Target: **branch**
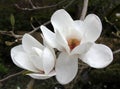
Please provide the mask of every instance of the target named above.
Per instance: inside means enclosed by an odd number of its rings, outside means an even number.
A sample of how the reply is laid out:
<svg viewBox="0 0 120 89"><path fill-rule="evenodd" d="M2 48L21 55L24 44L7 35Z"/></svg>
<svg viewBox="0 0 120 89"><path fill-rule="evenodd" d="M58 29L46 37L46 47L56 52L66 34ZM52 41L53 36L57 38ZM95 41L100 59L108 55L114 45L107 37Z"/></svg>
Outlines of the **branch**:
<svg viewBox="0 0 120 89"><path fill-rule="evenodd" d="M84 3L81 15L80 20L84 20L84 19L86 15L88 6L88 1L90 0L84 0Z"/></svg>
<svg viewBox="0 0 120 89"><path fill-rule="evenodd" d="M22 36L23 35L18 35L16 34L12 31L0 31L0 34L6 35L16 38L21 38Z"/></svg>
<svg viewBox="0 0 120 89"><path fill-rule="evenodd" d="M68 8L75 0L71 0L65 7L62 8L64 9Z"/></svg>
<svg viewBox="0 0 120 89"><path fill-rule="evenodd" d="M40 29L40 26L36 27L35 28L31 22L31 25L33 29L33 30L28 33L29 34L31 34L35 32L39 29ZM43 25L47 25L50 24L50 21L48 21L43 24Z"/></svg>
<svg viewBox="0 0 120 89"><path fill-rule="evenodd" d="M0 31L0 34L6 35L16 38L17 40L21 39L23 35L18 35L16 34L12 31ZM50 6L38 7L40 8L36 7L35 8L41 9L46 8L53 7L57 6L67 0L64 0L54 5ZM32 31L28 32L28 34L31 34L35 32L40 29L40 26L36 27L32 26L34 25L32 23L31 25L33 29ZM75 0L71 0L64 8L63 6L63 9L67 9ZM43 24L43 25L47 25L50 24L50 21L48 21ZM19 8L25 10L25 8L23 8L19 7L16 3L15 5ZM28 1L32 4L31 0ZM31 10L31 9L30 8L30 10Z"/></svg>
<svg viewBox="0 0 120 89"><path fill-rule="evenodd" d="M118 27L113 23L109 21L107 17L104 17L105 21L106 22L112 26L114 27L117 32L116 33L114 32L111 33L116 37L120 38L120 32Z"/></svg>
<svg viewBox="0 0 120 89"><path fill-rule="evenodd" d="M120 52L120 49L119 49L115 51L113 51L113 54L116 54Z"/></svg>
<svg viewBox="0 0 120 89"><path fill-rule="evenodd" d="M14 74L8 76L0 80L0 83L5 81L11 78L21 74L25 71L24 70L19 72L18 72Z"/></svg>
<svg viewBox="0 0 120 89"><path fill-rule="evenodd" d="M34 8L35 8L35 7L31 0L29 0L30 5Z"/></svg>
<svg viewBox="0 0 120 89"><path fill-rule="evenodd" d="M31 34L35 32L39 29L41 28L39 27L41 26L35 27L31 24L32 28L34 29L28 33ZM63 9L67 9L75 0L71 0L64 8L63 6ZM48 21L43 24L43 25L47 25L50 24L50 21Z"/></svg>
<svg viewBox="0 0 120 89"><path fill-rule="evenodd" d="M18 9L31 11L34 10L39 10L37 9L41 10L40 9L52 8L57 6L61 4L67 0L63 0L54 5L48 6L38 7L40 6L34 6L32 2L30 1L32 0L29 0L30 4L31 4L32 8L22 8L17 4L14 5L18 8Z"/></svg>

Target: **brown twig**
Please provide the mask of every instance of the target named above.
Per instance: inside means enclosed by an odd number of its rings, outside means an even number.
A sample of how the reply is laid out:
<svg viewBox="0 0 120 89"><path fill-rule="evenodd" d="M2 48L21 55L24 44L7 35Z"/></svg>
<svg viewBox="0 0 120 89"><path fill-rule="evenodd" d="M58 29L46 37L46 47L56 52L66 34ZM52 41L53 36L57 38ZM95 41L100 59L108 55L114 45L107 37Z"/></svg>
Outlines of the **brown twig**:
<svg viewBox="0 0 120 89"><path fill-rule="evenodd" d="M19 72L18 72L14 74L12 74L0 80L0 83L5 81L11 78L21 74L25 71L24 70Z"/></svg>
<svg viewBox="0 0 120 89"><path fill-rule="evenodd" d="M64 9L68 8L75 0L71 0L65 7L62 8Z"/></svg>
<svg viewBox="0 0 120 89"><path fill-rule="evenodd" d="M36 8L35 7L31 0L29 0L29 2L32 7L32 8Z"/></svg>
<svg viewBox="0 0 120 89"><path fill-rule="evenodd" d="M14 33L13 30L11 31L0 31L0 34L7 35L13 37L17 39L21 39L23 35L19 35ZM28 32L28 34L31 34L35 32L40 29L40 26L36 27L34 27L31 23L31 25L33 29L32 31ZM65 7L62 7L65 9L69 7L75 0L71 0ZM67 0L64 0L54 5L51 5L55 7L56 6L57 6ZM50 21L48 21L43 24L43 25L47 25L50 24ZM47 8L51 6L49 6L47 7L45 6L40 8ZM23 9L20 7L16 4L17 7ZM32 3L31 0L28 1L31 3ZM23 11L25 9L24 7ZM37 8L37 7L36 6L36 8Z"/></svg>
<svg viewBox="0 0 120 89"><path fill-rule="evenodd" d="M35 32L39 29L41 28L39 27L41 26L35 27L31 24L32 28L34 29L28 33L31 34ZM63 9L67 9L75 0L71 0L64 8L63 6ZM43 25L47 25L50 24L50 21L48 21L43 24Z"/></svg>
<svg viewBox="0 0 120 89"><path fill-rule="evenodd" d="M113 51L113 54L116 54L120 52L120 49Z"/></svg>
<svg viewBox="0 0 120 89"><path fill-rule="evenodd" d="M28 33L31 34L35 32L39 29L40 29L40 26L39 26L35 28L31 23L31 25L33 29L31 32ZM62 8L64 9L68 8L75 0L71 0L65 7ZM50 24L50 21L48 21L43 24L43 25L47 25Z"/></svg>
<svg viewBox="0 0 120 89"><path fill-rule="evenodd" d="M6 35L16 38L21 38L22 36L23 35L18 35L13 32L13 30L11 31L0 31L0 34Z"/></svg>
<svg viewBox="0 0 120 89"><path fill-rule="evenodd" d="M14 5L18 8L18 9L31 11L34 10L38 10L43 9L52 8L57 6L61 4L67 0L63 0L54 5L48 6L38 7L40 6L34 6L31 0L29 0L30 4L31 4L32 8L23 8L21 7L17 4Z"/></svg>
<svg viewBox="0 0 120 89"><path fill-rule="evenodd" d="M31 22L31 25L33 29L32 31L28 32L28 34L31 34L35 32L39 29L40 29L40 26L36 27L33 26ZM48 21L43 24L43 25L47 25L50 24L50 21Z"/></svg>
<svg viewBox="0 0 120 89"><path fill-rule="evenodd" d="M81 15L80 20L84 20L84 19L86 15L88 6L88 1L90 0L84 0L84 3Z"/></svg>

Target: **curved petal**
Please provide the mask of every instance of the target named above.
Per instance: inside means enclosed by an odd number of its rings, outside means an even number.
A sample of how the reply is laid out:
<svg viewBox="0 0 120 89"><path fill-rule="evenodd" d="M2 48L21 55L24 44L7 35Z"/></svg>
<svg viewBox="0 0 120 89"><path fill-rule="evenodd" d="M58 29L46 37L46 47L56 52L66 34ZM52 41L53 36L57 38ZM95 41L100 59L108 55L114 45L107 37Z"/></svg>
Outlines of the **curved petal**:
<svg viewBox="0 0 120 89"><path fill-rule="evenodd" d="M43 51L40 49L36 47L33 47L33 52L35 53L30 55L31 59L31 61L36 68L41 71L44 71L43 65L43 61L42 57Z"/></svg>
<svg viewBox="0 0 120 89"><path fill-rule="evenodd" d="M87 41L93 42L97 40L99 37L102 31L102 25L101 21L98 16L97 16L94 14L90 14L88 15L87 15L84 21L84 22L86 29L84 36L84 39Z"/></svg>
<svg viewBox="0 0 120 89"><path fill-rule="evenodd" d="M48 45L53 48L59 48L60 49L61 48L59 44L57 43L55 33L54 33L44 26L43 25L40 27L43 34L44 38L43 38L47 44Z"/></svg>
<svg viewBox="0 0 120 89"><path fill-rule="evenodd" d="M52 70L53 70L55 63L55 57L51 50L46 47L43 52L42 59L43 57L43 66L45 74L47 74Z"/></svg>
<svg viewBox="0 0 120 89"><path fill-rule="evenodd" d="M32 47L34 54L32 55L38 55L40 58L42 55L43 50L42 52L42 50L36 47Z"/></svg>
<svg viewBox="0 0 120 89"><path fill-rule="evenodd" d="M14 57L20 53L20 52L24 52L22 45L19 45L14 47L11 49L11 56L12 60L14 63L15 64L19 67L21 68L23 67L16 62Z"/></svg>
<svg viewBox="0 0 120 89"><path fill-rule="evenodd" d="M59 50L65 52L66 50L69 54L70 50L70 49L68 45L67 41L62 34L58 31L56 31L56 37L57 41L62 48L63 49Z"/></svg>
<svg viewBox="0 0 120 89"><path fill-rule="evenodd" d="M22 45L20 45L13 47L11 50L11 56L12 58L17 54L20 52L24 52Z"/></svg>
<svg viewBox="0 0 120 89"><path fill-rule="evenodd" d="M113 54L110 48L102 44L94 44L89 50L86 54L80 56L81 60L86 63L92 67L97 68L103 68L107 66L112 62L113 58Z"/></svg>
<svg viewBox="0 0 120 89"><path fill-rule="evenodd" d="M43 49L44 48L43 45L30 35L29 34L25 34L22 39L22 45L25 51L29 53L32 52L32 47L39 47L37 48Z"/></svg>
<svg viewBox="0 0 120 89"><path fill-rule="evenodd" d="M66 36L70 34L71 34L71 30L74 30L75 28L74 29L75 25L74 27L74 22L70 15L63 9L59 9L61 10L58 10L53 14L51 18L51 22L55 30L55 33L57 29L59 31L65 36Z"/></svg>
<svg viewBox="0 0 120 89"><path fill-rule="evenodd" d="M93 44L94 43L88 42L81 44L73 49L71 53L72 54L85 54L90 48Z"/></svg>
<svg viewBox="0 0 120 89"><path fill-rule="evenodd" d="M33 65L36 69L40 71L44 71L43 65L43 61L42 57L41 57L37 55L32 55L31 57L31 61Z"/></svg>
<svg viewBox="0 0 120 89"><path fill-rule="evenodd" d="M18 54L14 56L14 59L15 63L18 63L15 65L20 64L17 66L21 65L19 66L22 67L22 68L33 72L37 72L40 71L36 69L33 65L31 61L31 58L28 56L29 55L24 52L19 52Z"/></svg>
<svg viewBox="0 0 120 89"><path fill-rule="evenodd" d="M56 73L57 72L54 71L50 72L48 75L35 73L26 74L33 78L36 79L47 79L51 77L56 75Z"/></svg>
<svg viewBox="0 0 120 89"><path fill-rule="evenodd" d="M76 56L70 56L66 53L61 53L58 58L56 62L56 68L55 66L56 73L56 77L58 81L62 84L66 84L72 81L76 75L78 70L78 58L77 60Z"/></svg>
<svg viewBox="0 0 120 89"><path fill-rule="evenodd" d="M75 20L74 22L77 30L79 31L82 37L83 37L83 36L85 33L85 28L86 30L84 22L80 20Z"/></svg>

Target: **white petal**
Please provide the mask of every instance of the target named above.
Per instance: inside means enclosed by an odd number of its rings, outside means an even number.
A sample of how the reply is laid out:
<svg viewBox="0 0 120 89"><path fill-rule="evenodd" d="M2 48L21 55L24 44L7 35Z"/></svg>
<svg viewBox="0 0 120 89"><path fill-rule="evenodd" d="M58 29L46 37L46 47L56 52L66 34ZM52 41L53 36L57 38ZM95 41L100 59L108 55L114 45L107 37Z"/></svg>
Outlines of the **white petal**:
<svg viewBox="0 0 120 89"><path fill-rule="evenodd" d="M92 42L96 41L99 37L102 31L102 25L101 21L98 16L97 16L94 14L90 14L85 18L84 22L86 29L84 36L85 40L88 41Z"/></svg>
<svg viewBox="0 0 120 89"><path fill-rule="evenodd" d="M29 55L24 52L19 52L18 54L14 56L14 60L18 65L19 63L18 67L20 64L20 68L21 67L24 69L34 72L38 72L38 71L33 65L31 61L31 58L28 56Z"/></svg>
<svg viewBox="0 0 120 89"><path fill-rule="evenodd" d="M88 42L86 43L80 44L80 45L76 47L72 50L71 54L85 54L90 48L93 44L94 43Z"/></svg>
<svg viewBox="0 0 120 89"><path fill-rule="evenodd" d="M31 60L31 61L36 68L36 69L40 71L44 71L43 64L43 51L40 49L36 47L31 48L33 49L33 54L30 54Z"/></svg>
<svg viewBox="0 0 120 89"><path fill-rule="evenodd" d="M71 30L74 30L75 29L74 24L74 22L70 15L63 9L59 9L61 10L58 10L53 14L51 18L51 22L55 30L55 33L57 29L58 30L63 34L65 35L63 36L66 36L70 34L71 34Z"/></svg>
<svg viewBox="0 0 120 89"><path fill-rule="evenodd" d="M78 70L78 58L77 60L76 56L70 56L66 53L61 53L58 58L56 62L56 68L55 66L56 73L56 77L58 81L62 84L66 84L72 81L76 75Z"/></svg>
<svg viewBox="0 0 120 89"><path fill-rule="evenodd" d="M34 52L36 52L33 54L39 55L40 58L42 55L43 50L42 52L42 50L36 47L32 47L33 51Z"/></svg>
<svg viewBox="0 0 120 89"><path fill-rule="evenodd" d="M55 63L55 57L51 50L46 47L43 52L43 57L42 55L43 61L43 65L45 74L47 74L52 70L53 70Z"/></svg>
<svg viewBox="0 0 120 89"><path fill-rule="evenodd" d="M25 34L22 39L22 45L25 51L29 53L32 52L32 47L39 47L37 48L43 49L44 48L43 45L30 35L29 34Z"/></svg>
<svg viewBox="0 0 120 89"><path fill-rule="evenodd" d="M18 67L22 68L22 66L17 63L14 58L14 57L20 53L20 52L24 52L23 47L22 49L22 45L20 45L13 47L11 50L11 56L12 60Z"/></svg>
<svg viewBox="0 0 120 89"><path fill-rule="evenodd" d="M20 45L13 47L11 50L11 56L12 58L17 54L20 52L24 52L23 47L22 49L22 45Z"/></svg>
<svg viewBox="0 0 120 89"><path fill-rule="evenodd" d="M62 48L60 51L64 51L65 53L65 51L69 53L70 51L70 49L68 45L67 41L62 34L58 31L56 31L56 37L57 41Z"/></svg>
<svg viewBox="0 0 120 89"><path fill-rule="evenodd" d="M43 25L40 27L43 34L43 38L44 40L47 44L48 45L53 48L59 48L60 50L60 47L56 40L56 38L55 33L54 33L44 26Z"/></svg>
<svg viewBox="0 0 120 89"><path fill-rule="evenodd" d="M31 57L31 61L33 65L36 69L40 71L44 71L43 65L43 61L42 57L36 55L32 55Z"/></svg>
<svg viewBox="0 0 120 89"><path fill-rule="evenodd" d="M26 74L28 75L35 79L47 79L51 77L56 75L56 73L57 72L54 71L50 72L48 75L35 73Z"/></svg>
<svg viewBox="0 0 120 89"><path fill-rule="evenodd" d="M85 28L86 30L84 22L80 20L75 20L74 22L77 30L80 32L82 38L85 33Z"/></svg>
<svg viewBox="0 0 120 89"><path fill-rule="evenodd" d="M44 37L47 42L50 46L50 47L55 48L56 46L55 34L47 28L44 26L42 26L40 27Z"/></svg>
<svg viewBox="0 0 120 89"><path fill-rule="evenodd" d="M82 60L82 61L86 63L92 67L97 68L103 68L107 66L112 62L113 58L113 54L110 48L102 44L94 44L89 50L86 54L80 56L80 57Z"/></svg>

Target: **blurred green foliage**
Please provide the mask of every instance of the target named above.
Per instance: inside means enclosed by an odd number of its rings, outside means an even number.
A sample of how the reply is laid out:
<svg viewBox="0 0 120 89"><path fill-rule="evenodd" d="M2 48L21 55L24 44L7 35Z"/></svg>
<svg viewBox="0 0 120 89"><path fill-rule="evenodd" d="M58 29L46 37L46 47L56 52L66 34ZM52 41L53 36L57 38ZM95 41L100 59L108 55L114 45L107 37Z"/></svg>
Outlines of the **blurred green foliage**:
<svg viewBox="0 0 120 89"><path fill-rule="evenodd" d="M4 66L4 65L0 63L0 73L7 73L8 72L8 68Z"/></svg>

